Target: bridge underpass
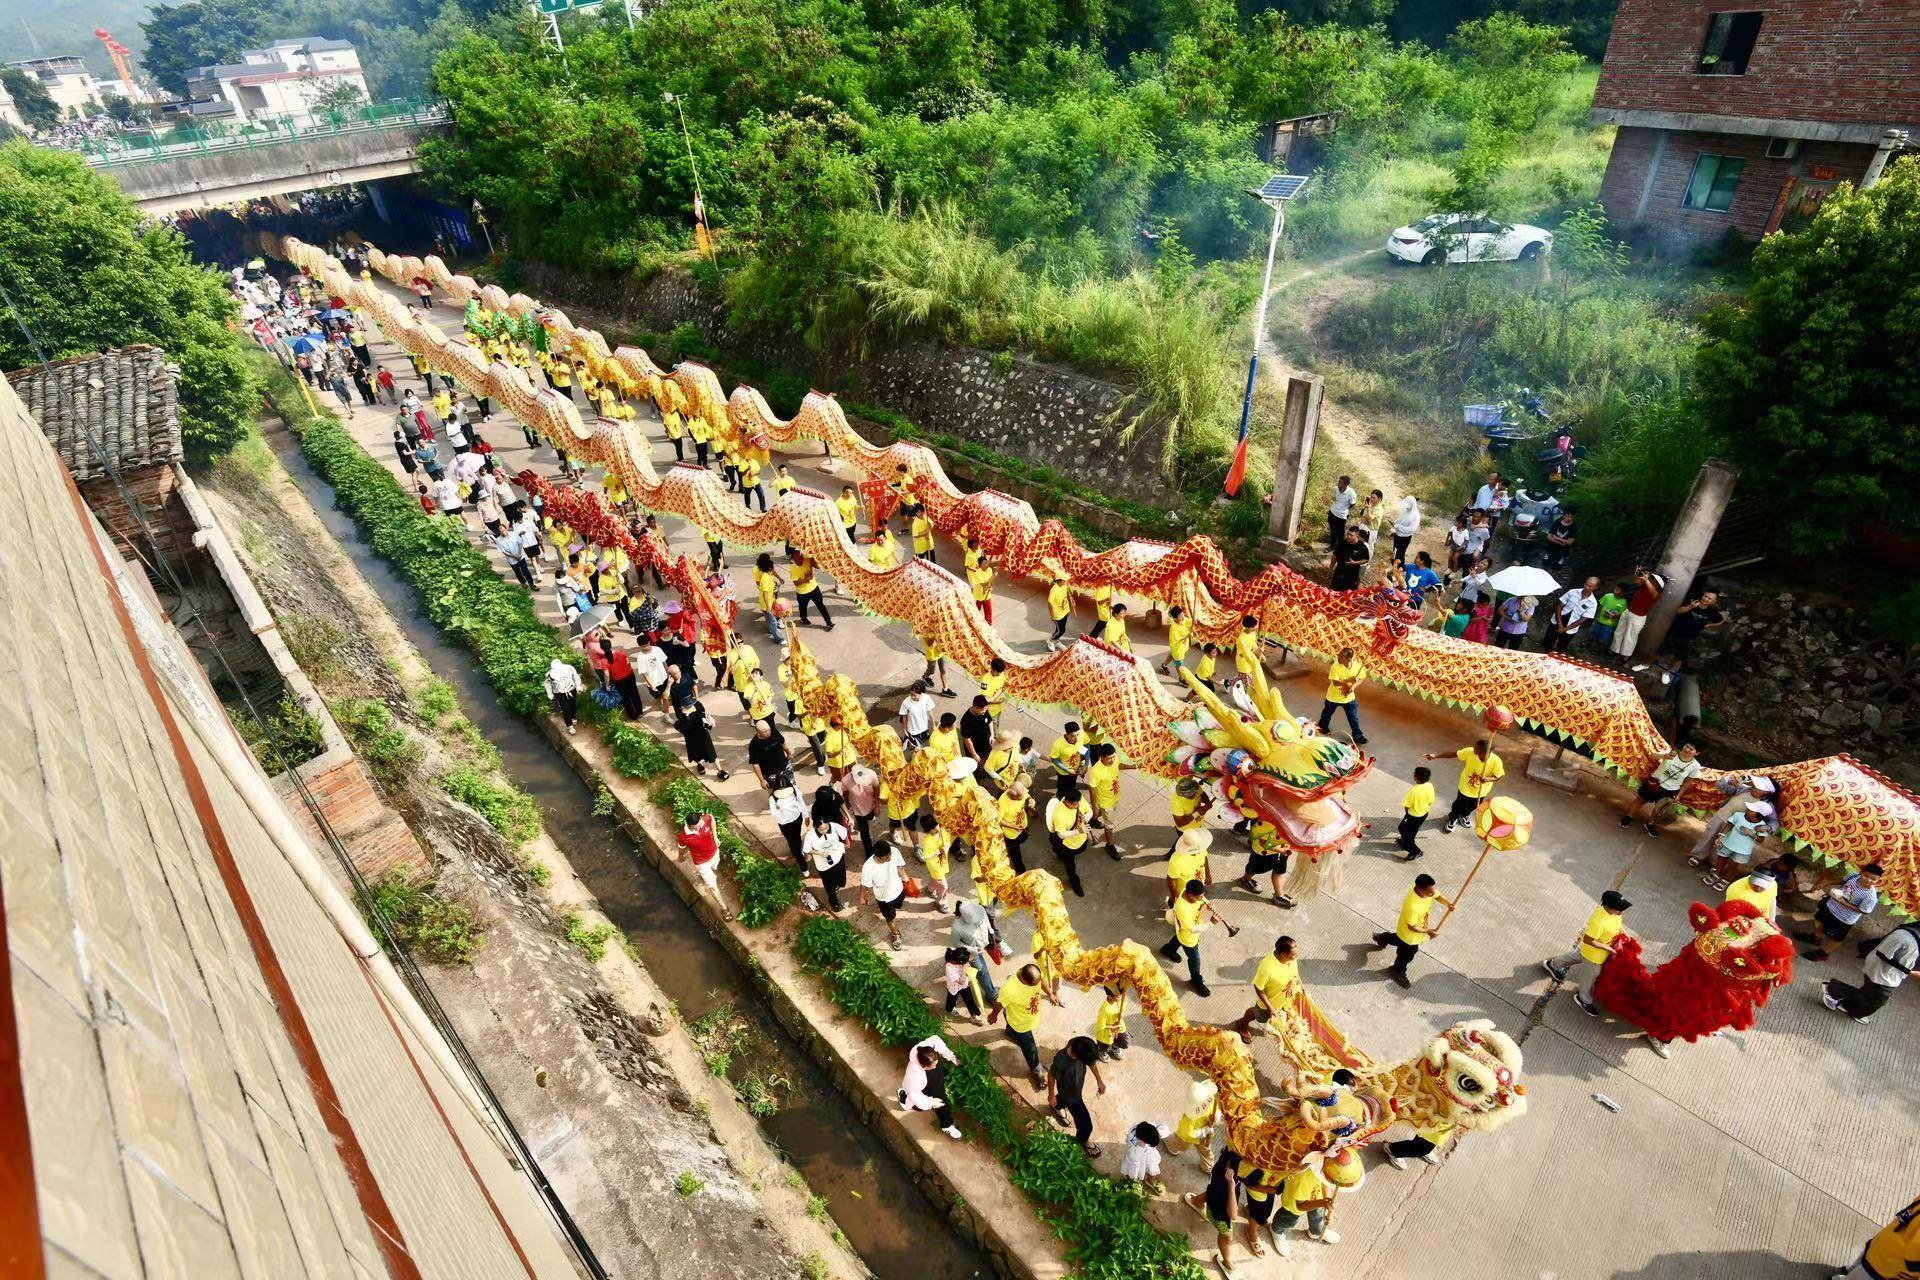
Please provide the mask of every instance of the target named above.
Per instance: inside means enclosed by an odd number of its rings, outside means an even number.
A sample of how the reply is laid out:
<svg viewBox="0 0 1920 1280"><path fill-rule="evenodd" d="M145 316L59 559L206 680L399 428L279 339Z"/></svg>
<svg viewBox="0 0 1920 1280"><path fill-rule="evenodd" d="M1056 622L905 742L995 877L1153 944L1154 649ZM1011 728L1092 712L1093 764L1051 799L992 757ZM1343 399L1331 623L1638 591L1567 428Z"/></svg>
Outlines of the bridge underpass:
<svg viewBox="0 0 1920 1280"><path fill-rule="evenodd" d="M447 127L450 118L444 103L388 114L365 113L340 122L317 123L298 129L167 139L152 146L90 151L86 158L91 166L112 177L142 209L159 214L220 207L255 198L404 176L418 171L420 143Z"/></svg>

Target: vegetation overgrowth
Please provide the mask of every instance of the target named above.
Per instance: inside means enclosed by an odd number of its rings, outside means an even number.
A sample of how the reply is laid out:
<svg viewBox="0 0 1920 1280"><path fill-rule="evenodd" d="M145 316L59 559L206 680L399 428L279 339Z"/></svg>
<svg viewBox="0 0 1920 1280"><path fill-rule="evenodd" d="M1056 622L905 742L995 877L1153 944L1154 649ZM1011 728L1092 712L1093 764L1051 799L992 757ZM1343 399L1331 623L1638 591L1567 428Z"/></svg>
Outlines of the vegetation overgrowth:
<svg viewBox="0 0 1920 1280"><path fill-rule="evenodd" d="M1040 1206L1043 1217L1067 1246L1076 1274L1088 1280L1199 1280L1203 1273L1183 1237L1156 1227L1146 1217L1138 1187L1102 1175L1068 1135L1023 1118L992 1069L986 1050L963 1042L949 1042L957 1059L947 1078L948 1099L1007 1164L1013 1182ZM943 1019L856 927L844 919L820 916L801 923L795 949L804 967L826 981L832 1000L867 1026L887 1045L900 1050L942 1030Z"/></svg>

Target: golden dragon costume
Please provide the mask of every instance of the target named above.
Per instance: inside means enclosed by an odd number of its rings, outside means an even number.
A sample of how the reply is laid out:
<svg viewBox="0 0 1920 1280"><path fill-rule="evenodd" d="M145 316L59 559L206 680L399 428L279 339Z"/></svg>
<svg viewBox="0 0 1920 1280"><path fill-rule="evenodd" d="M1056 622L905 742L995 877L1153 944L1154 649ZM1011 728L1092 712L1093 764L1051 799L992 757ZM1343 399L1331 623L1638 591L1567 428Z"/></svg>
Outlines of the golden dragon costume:
<svg viewBox="0 0 1920 1280"><path fill-rule="evenodd" d="M1059 572L1081 591L1101 586L1188 609L1197 636L1223 642L1251 614L1264 634L1323 659L1348 646L1366 652L1372 679L1427 699L1476 711L1505 705L1523 727L1542 729L1584 749L1621 776L1641 776L1668 750L1630 678L1562 656L1491 649L1416 628L1392 595L1331 592L1276 564L1241 582L1209 539L1196 536L1177 546L1137 540L1105 552L1087 553L1058 522L1040 522L1029 505L993 491L965 495L947 479L933 451L904 441L877 447L857 436L832 396L810 392L793 420L776 419L757 390L741 386L727 399L712 371L691 361L665 372L637 347L610 348L602 336L529 299L451 272L440 259L390 255L369 246L371 269L399 285L424 276L460 304L475 300L491 311L539 319L554 350L583 359L597 376L664 408L701 415L721 440L756 449L818 440L877 486L906 486L944 532L972 532L1007 573ZM796 489L764 516L750 518L717 482L704 484L697 469L677 468L655 478L644 440L629 440L632 425L582 422L571 400L531 384L521 369L486 360L471 344L412 318L403 305L373 284L351 278L325 251L288 238L282 255L318 278L333 297L370 317L391 340L476 393L494 398L574 455L609 467L637 499L742 543L763 545L787 536L810 551L866 608L904 620L976 676L992 656L1007 656L946 573L912 560L891 575L873 573L845 540L823 495ZM1785 814L1784 833L1795 848L1836 863L1881 862L1891 898L1908 915L1920 914L1920 798L1848 755L1758 769L1776 783ZM1072 702L1105 727L1142 768L1164 758L1155 748L1179 707L1141 665L1085 639L1062 653L1062 664L1014 662L1010 695L1035 702ZM1718 805L1717 771L1707 770L1681 797L1703 811ZM787 532L812 529L810 543Z"/></svg>

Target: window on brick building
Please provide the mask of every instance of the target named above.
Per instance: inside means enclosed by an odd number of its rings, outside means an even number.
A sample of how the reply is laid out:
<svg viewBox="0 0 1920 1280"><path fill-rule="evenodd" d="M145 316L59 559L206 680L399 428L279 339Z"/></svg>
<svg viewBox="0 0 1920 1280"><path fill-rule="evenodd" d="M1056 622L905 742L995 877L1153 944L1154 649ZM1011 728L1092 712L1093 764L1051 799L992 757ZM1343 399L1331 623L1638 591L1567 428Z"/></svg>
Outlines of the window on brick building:
<svg viewBox="0 0 1920 1280"><path fill-rule="evenodd" d="M1724 212L1730 209L1745 163L1743 158L1701 154L1697 160L1682 203L1687 208L1719 212Z"/></svg>
<svg viewBox="0 0 1920 1280"><path fill-rule="evenodd" d="M1744 75L1752 56L1762 24L1763 14L1757 11L1732 11L1711 14L1697 69L1700 74Z"/></svg>

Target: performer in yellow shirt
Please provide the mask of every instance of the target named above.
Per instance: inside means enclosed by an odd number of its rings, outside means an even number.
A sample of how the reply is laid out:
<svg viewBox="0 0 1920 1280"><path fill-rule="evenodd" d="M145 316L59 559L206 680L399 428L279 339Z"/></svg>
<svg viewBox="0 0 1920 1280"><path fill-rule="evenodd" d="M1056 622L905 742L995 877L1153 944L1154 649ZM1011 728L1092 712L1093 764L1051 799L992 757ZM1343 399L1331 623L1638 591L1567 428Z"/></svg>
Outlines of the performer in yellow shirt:
<svg viewBox="0 0 1920 1280"><path fill-rule="evenodd" d="M1474 812L1491 793L1496 782L1505 775L1504 764L1500 756L1494 752L1489 739L1484 738L1451 754L1462 763L1457 792L1442 830L1443 834L1451 833L1459 827L1471 824ZM1440 759L1450 753L1428 753L1423 758L1429 761Z"/></svg>
<svg viewBox="0 0 1920 1280"><path fill-rule="evenodd" d="M713 429L703 414L696 410L690 413L687 418L687 430L688 436L695 446L696 461L703 469L708 466L710 445L713 438Z"/></svg>
<svg viewBox="0 0 1920 1280"><path fill-rule="evenodd" d="M910 519L910 531L914 555L931 563L937 563L936 559L933 524L923 508L915 508Z"/></svg>
<svg viewBox="0 0 1920 1280"><path fill-rule="evenodd" d="M1344 711L1354 746L1365 745L1367 741L1357 713L1357 688L1367 675L1366 668L1351 647L1343 647L1329 670L1325 697L1318 721L1319 733L1328 734L1336 707Z"/></svg>
<svg viewBox="0 0 1920 1280"><path fill-rule="evenodd" d="M1120 1060L1130 1044L1130 1038L1124 1028L1126 999L1124 990L1106 985L1102 990L1102 1000L1095 1013L1092 1035L1102 1060Z"/></svg>
<svg viewBox="0 0 1920 1280"><path fill-rule="evenodd" d="M1102 638L1109 644L1124 653L1131 653L1131 644L1127 629L1128 608L1124 603L1116 602L1110 607L1109 616Z"/></svg>
<svg viewBox="0 0 1920 1280"><path fill-rule="evenodd" d="M855 539L860 507L859 499L852 485L842 486L841 495L834 500L834 505L846 533L850 541Z"/></svg>
<svg viewBox="0 0 1920 1280"><path fill-rule="evenodd" d="M1056 650L1065 646L1064 638L1072 613L1072 602L1070 584L1064 575L1057 574L1050 579L1047 594L1047 603L1050 617L1053 622L1053 629L1048 641L1049 651Z"/></svg>
<svg viewBox="0 0 1920 1280"><path fill-rule="evenodd" d="M1417 835L1430 812L1435 799L1435 789L1431 783L1432 771L1424 765L1415 768L1413 775L1413 784L1403 797L1403 816L1399 825L1396 843L1406 854L1408 862L1425 856L1417 843Z"/></svg>
<svg viewBox="0 0 1920 1280"><path fill-rule="evenodd" d="M1375 932L1369 952L1389 946L1395 947L1397 955L1387 974L1395 983L1404 989L1411 985L1407 969L1422 944L1439 933L1438 926L1429 927L1432 908L1437 902L1451 907L1451 903L1437 894L1436 883L1432 875L1420 874L1404 900L1395 929L1390 932Z"/></svg>
<svg viewBox="0 0 1920 1280"><path fill-rule="evenodd" d="M1190 648L1193 622L1182 606L1174 605L1167 611L1169 655L1161 666L1161 671L1170 676L1175 674L1175 669L1184 665Z"/></svg>
<svg viewBox="0 0 1920 1280"><path fill-rule="evenodd" d="M1218 656L1218 647L1211 643L1204 643L1201 647L1200 655L1194 669L1196 678L1210 690L1214 688L1213 682Z"/></svg>
<svg viewBox="0 0 1920 1280"><path fill-rule="evenodd" d="M1087 755L1089 761L1084 780L1091 800L1092 822L1101 832L1102 842L1109 856L1116 861L1120 860L1114 837L1114 814L1119 799L1121 766L1116 745L1109 743L1102 743L1092 747Z"/></svg>
<svg viewBox="0 0 1920 1280"><path fill-rule="evenodd" d="M972 590L972 596L980 613L990 626L993 622L993 591L994 571L983 556L974 560L965 571Z"/></svg>
<svg viewBox="0 0 1920 1280"><path fill-rule="evenodd" d="M1258 619L1255 615L1245 615L1242 619L1241 628L1235 638L1233 646L1237 678L1243 682L1250 682L1253 672L1260 662Z"/></svg>
<svg viewBox="0 0 1920 1280"><path fill-rule="evenodd" d="M1088 633L1096 638L1104 638L1107 626L1112 620L1113 589L1110 583L1102 583L1095 586L1089 594L1095 606L1096 622Z"/></svg>
<svg viewBox="0 0 1920 1280"><path fill-rule="evenodd" d="M1300 985L1298 948L1292 936L1279 936L1270 954L1261 959L1251 980L1256 1002L1233 1027L1244 1041L1250 1043L1256 1024L1276 1033L1281 1031Z"/></svg>
<svg viewBox="0 0 1920 1280"><path fill-rule="evenodd" d="M1023 848L1027 836L1033 808L1033 802L1025 783L1017 778L1002 793L995 806L1008 859L1016 875L1024 873Z"/></svg>
<svg viewBox="0 0 1920 1280"><path fill-rule="evenodd" d="M1170 910L1187 883L1197 880L1209 886L1213 883L1210 860L1211 833L1203 828L1184 832L1175 842L1170 852L1166 869L1167 891L1166 907Z"/></svg>
<svg viewBox="0 0 1920 1280"><path fill-rule="evenodd" d="M1600 1016L1592 997L1593 987L1604 965L1611 956L1624 927L1623 914L1632 905L1619 891L1609 890L1602 894L1599 904L1591 914L1574 946L1567 951L1544 962L1543 966L1556 983L1566 982L1578 970L1575 1000L1588 1015Z"/></svg>
<svg viewBox="0 0 1920 1280"><path fill-rule="evenodd" d="M897 562L895 542L890 529L883 525L872 539L869 554L870 566L876 570L885 570L893 568Z"/></svg>
<svg viewBox="0 0 1920 1280"><path fill-rule="evenodd" d="M1010 677L1008 666L1004 659L996 657L990 661L989 668L981 681L982 694L988 699L988 715L996 724L1005 709L1005 689Z"/></svg>

